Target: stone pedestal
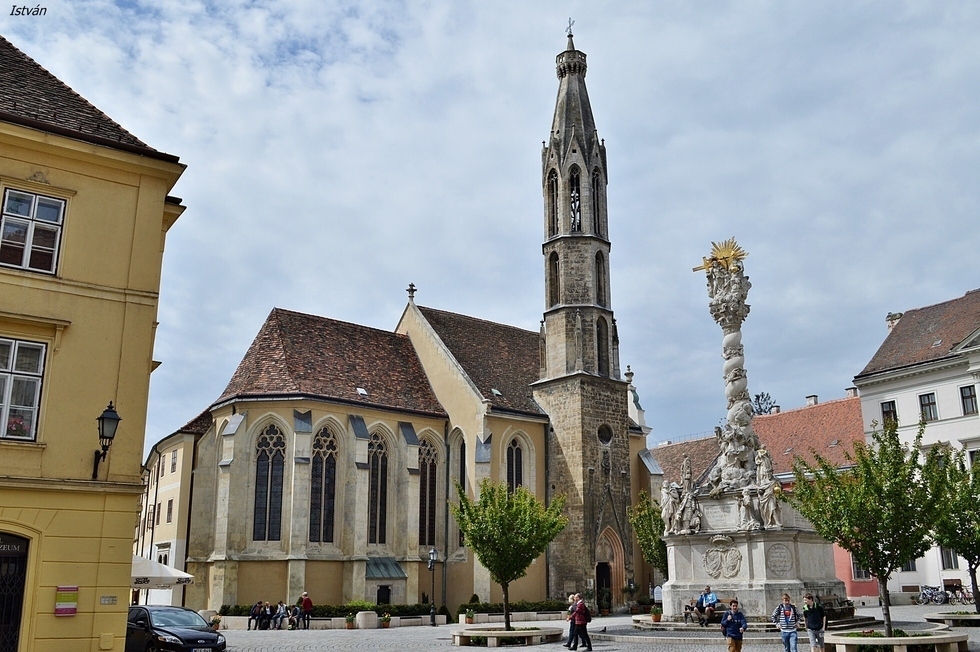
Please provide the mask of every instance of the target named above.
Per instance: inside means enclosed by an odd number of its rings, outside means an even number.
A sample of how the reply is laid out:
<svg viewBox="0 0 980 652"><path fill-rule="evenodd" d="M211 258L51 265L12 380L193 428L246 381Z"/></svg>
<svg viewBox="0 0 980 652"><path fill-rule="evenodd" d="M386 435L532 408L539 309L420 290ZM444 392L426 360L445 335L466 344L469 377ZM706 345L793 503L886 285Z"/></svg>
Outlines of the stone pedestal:
<svg viewBox="0 0 980 652"><path fill-rule="evenodd" d="M668 555L669 580L663 586L664 620L683 620L683 605L700 594L709 585L723 602L736 598L749 621L766 621L785 591L802 610L803 594L846 596L844 583L836 577L832 544L818 535L807 521L787 503L780 502L782 527L777 529L739 531L739 512L736 494L728 493L715 498L699 496L702 517L700 531L695 534L670 535L665 537Z"/></svg>

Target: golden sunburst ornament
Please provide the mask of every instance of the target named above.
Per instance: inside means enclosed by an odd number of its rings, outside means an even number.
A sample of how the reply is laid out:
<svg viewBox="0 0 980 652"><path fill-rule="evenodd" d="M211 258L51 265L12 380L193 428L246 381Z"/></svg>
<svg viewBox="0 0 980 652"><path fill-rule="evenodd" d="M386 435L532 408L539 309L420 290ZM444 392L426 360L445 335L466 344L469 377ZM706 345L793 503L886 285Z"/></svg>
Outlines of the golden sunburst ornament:
<svg viewBox="0 0 980 652"><path fill-rule="evenodd" d="M725 265L726 268L730 269L733 262L740 261L747 257L748 253L739 246L734 237L719 243L712 242L712 248L710 257L705 257L701 266L693 268L695 272L707 269L713 261L718 261Z"/></svg>

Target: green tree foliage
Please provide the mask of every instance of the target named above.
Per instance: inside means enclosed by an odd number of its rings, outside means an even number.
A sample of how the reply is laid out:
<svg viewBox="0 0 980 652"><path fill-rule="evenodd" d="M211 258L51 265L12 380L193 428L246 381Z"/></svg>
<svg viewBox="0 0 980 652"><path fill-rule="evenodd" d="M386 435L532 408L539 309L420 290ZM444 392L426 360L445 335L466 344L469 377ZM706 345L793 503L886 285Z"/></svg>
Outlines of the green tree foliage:
<svg viewBox="0 0 980 652"><path fill-rule="evenodd" d="M934 535L935 541L945 548L953 550L967 561L973 594L978 596L977 570L980 565L980 466L974 465L972 470L967 467L965 451L955 451L947 447L948 463L942 468L947 493L944 508L936 523ZM976 601L976 611L980 614L980 601Z"/></svg>
<svg viewBox="0 0 980 652"><path fill-rule="evenodd" d="M638 540L644 559L655 568L659 570L665 579L669 579L667 561L667 550L666 545L661 536L665 528L659 509L652 502L647 492L641 490L636 506L628 508L628 517Z"/></svg>
<svg viewBox="0 0 980 652"><path fill-rule="evenodd" d="M546 508L523 486L510 493L506 485L485 479L479 485L479 501L471 501L460 484L455 484L459 503L449 505L464 537L465 545L472 549L481 563L488 571L492 580L502 586L505 629L510 631L509 584L524 576L531 563L544 552L548 545L566 526L568 519L562 514L566 498L562 495L555 496Z"/></svg>
<svg viewBox="0 0 980 652"><path fill-rule="evenodd" d="M912 446L903 445L897 433L897 422L887 422L882 431L875 430L871 447L859 441L846 456L851 465L840 469L817 454L813 465L799 458L794 465L795 487L787 499L811 523L820 535L849 551L856 562L878 580L887 637L892 635L892 627L887 582L892 573L909 561L922 556L931 544L931 534L943 508L944 484L942 480L943 452L935 446L923 460L919 453L925 425L921 423Z"/></svg>

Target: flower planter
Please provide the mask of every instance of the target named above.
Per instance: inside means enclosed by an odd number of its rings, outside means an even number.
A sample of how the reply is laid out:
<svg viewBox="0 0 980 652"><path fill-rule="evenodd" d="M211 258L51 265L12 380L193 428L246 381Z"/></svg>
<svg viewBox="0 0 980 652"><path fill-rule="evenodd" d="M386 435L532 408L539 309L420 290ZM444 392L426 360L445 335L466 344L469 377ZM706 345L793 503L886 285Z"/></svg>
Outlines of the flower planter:
<svg viewBox="0 0 980 652"><path fill-rule="evenodd" d="M347 622L346 625L346 629L355 629L356 625L354 622Z"/></svg>
<svg viewBox="0 0 980 652"><path fill-rule="evenodd" d="M467 617L465 619L464 617L465 624L473 624L474 620L473 618Z"/></svg>
<svg viewBox="0 0 980 652"><path fill-rule="evenodd" d="M389 628L390 625L390 621L382 621L381 623L381 627L384 628Z"/></svg>
<svg viewBox="0 0 980 652"><path fill-rule="evenodd" d="M651 618L652 622L661 622L662 616L662 614L651 614Z"/></svg>

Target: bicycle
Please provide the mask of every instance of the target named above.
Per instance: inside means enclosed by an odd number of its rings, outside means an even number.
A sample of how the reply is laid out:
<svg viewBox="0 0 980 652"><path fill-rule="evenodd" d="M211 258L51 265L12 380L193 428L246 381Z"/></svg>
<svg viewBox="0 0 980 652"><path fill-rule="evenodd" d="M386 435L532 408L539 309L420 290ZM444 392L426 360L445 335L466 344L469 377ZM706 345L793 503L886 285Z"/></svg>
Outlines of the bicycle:
<svg viewBox="0 0 980 652"><path fill-rule="evenodd" d="M944 604L947 600L946 592L937 587L929 586L922 586L921 591L916 601L917 604L927 604L931 602L937 604Z"/></svg>

